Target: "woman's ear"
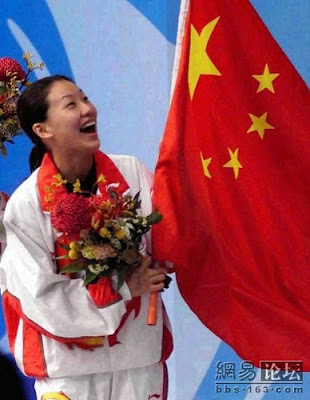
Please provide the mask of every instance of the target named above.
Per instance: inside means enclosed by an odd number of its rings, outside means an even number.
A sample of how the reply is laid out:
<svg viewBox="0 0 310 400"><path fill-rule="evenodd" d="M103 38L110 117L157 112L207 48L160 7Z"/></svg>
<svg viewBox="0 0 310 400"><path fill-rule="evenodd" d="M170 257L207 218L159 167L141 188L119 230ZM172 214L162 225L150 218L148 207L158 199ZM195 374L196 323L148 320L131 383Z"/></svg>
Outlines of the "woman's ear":
<svg viewBox="0 0 310 400"><path fill-rule="evenodd" d="M33 124L32 128L33 132L37 134L41 139L48 139L52 137L53 136L51 132L47 129L46 124L43 122L39 122L34 124Z"/></svg>

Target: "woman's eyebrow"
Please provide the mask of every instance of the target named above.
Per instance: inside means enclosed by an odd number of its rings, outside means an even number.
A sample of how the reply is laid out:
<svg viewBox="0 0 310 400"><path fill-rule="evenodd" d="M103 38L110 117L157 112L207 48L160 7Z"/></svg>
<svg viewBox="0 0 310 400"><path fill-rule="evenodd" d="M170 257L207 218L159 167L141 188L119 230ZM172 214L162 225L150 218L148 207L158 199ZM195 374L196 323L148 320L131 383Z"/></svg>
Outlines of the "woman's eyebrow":
<svg viewBox="0 0 310 400"><path fill-rule="evenodd" d="M61 97L61 100L65 98L74 96L76 94L74 93L68 93L64 95ZM78 92L80 94L82 92L83 92L80 88Z"/></svg>

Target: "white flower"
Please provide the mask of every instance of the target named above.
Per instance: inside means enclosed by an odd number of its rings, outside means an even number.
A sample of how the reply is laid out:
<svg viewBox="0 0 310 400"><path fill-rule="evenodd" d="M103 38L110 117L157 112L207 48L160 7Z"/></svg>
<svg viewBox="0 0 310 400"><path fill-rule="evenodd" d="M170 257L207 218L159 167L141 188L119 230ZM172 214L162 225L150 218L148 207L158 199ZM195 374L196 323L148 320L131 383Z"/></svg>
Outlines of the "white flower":
<svg viewBox="0 0 310 400"><path fill-rule="evenodd" d="M124 231L127 239L130 240L131 238L131 230L134 230L134 226L129 222L127 222L132 220L125 218L123 219L118 219L117 222L118 224Z"/></svg>
<svg viewBox="0 0 310 400"><path fill-rule="evenodd" d="M109 267L109 266L105 264L105 265L96 264L94 265L91 264L89 265L88 266L89 271L96 275L110 268Z"/></svg>
<svg viewBox="0 0 310 400"><path fill-rule="evenodd" d="M149 226L148 225L148 222L146 218L143 218L142 222L142 226L145 227Z"/></svg>
<svg viewBox="0 0 310 400"><path fill-rule="evenodd" d="M118 250L122 248L122 246L119 240L115 238L111 240L111 244L114 248L118 249Z"/></svg>

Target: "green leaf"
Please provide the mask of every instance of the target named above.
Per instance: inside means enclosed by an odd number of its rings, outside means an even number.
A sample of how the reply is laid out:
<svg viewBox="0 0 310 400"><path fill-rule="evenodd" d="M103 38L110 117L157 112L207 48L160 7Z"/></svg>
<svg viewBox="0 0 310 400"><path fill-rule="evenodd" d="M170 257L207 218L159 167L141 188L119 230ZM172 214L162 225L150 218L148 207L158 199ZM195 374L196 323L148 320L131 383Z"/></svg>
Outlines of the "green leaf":
<svg viewBox="0 0 310 400"><path fill-rule="evenodd" d="M65 267L61 269L61 273L70 273L79 272L87 269L87 266L80 266L75 264L77 263L70 263Z"/></svg>
<svg viewBox="0 0 310 400"><path fill-rule="evenodd" d="M142 191L138 191L136 195L134 196L133 200L134 202L138 201L138 200L140 196L140 192Z"/></svg>
<svg viewBox="0 0 310 400"><path fill-rule="evenodd" d="M64 256L60 256L53 258L56 260L65 259L69 259L71 258L67 255L62 255Z"/></svg>
<svg viewBox="0 0 310 400"><path fill-rule="evenodd" d="M119 267L117 270L117 272L118 278L116 291L118 292L122 286L125 280L125 268L123 267Z"/></svg>
<svg viewBox="0 0 310 400"><path fill-rule="evenodd" d="M86 286L96 279L98 275L97 274L89 273L88 273L84 281L84 286Z"/></svg>
<svg viewBox="0 0 310 400"><path fill-rule="evenodd" d="M108 193L111 199L114 200L117 198L117 194L114 188L110 187L108 190Z"/></svg>
<svg viewBox="0 0 310 400"><path fill-rule="evenodd" d="M66 250L70 250L70 246L65 244L60 244L60 247Z"/></svg>
<svg viewBox="0 0 310 400"><path fill-rule="evenodd" d="M162 220L163 217L162 214L159 213L157 209L155 209L147 218L147 220L150 225L158 223Z"/></svg>

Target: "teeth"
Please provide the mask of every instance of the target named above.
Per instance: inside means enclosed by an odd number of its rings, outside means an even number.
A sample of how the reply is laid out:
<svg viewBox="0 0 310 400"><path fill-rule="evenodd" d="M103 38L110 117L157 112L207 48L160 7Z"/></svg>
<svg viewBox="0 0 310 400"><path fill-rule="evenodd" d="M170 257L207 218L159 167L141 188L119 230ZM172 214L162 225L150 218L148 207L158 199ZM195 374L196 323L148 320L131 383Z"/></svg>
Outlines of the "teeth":
<svg viewBox="0 0 310 400"><path fill-rule="evenodd" d="M95 122L90 122L86 123L85 125L83 125L81 129L84 129L89 127L95 125Z"/></svg>

